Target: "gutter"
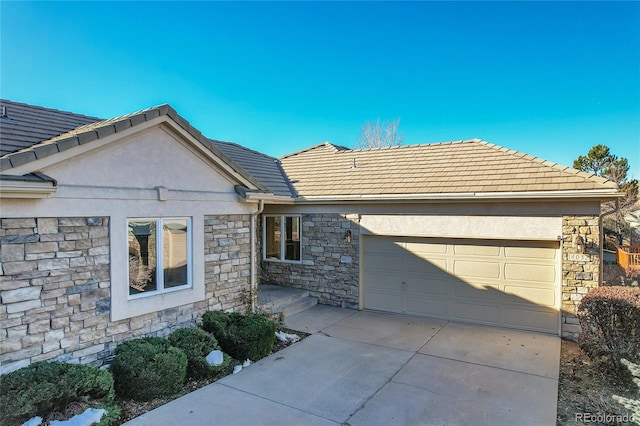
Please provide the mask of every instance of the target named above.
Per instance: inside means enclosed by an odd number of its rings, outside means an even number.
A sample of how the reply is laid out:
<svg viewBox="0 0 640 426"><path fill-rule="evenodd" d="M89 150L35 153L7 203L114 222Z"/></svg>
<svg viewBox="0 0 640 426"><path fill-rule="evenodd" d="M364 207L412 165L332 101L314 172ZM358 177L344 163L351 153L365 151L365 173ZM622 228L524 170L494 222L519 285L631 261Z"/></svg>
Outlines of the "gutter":
<svg viewBox="0 0 640 426"><path fill-rule="evenodd" d="M250 290L251 308L251 312L255 312L257 295L256 270L257 265L256 258L256 221L259 214L261 214L264 209L264 200L260 200L256 211L251 213L251 234L250 251L251 259L250 263L251 267L250 274Z"/></svg>
<svg viewBox="0 0 640 426"><path fill-rule="evenodd" d="M255 201L272 203L283 204L295 204L297 199L292 197L288 196L275 195L270 193L261 193L257 192L253 193L251 192L247 192L241 197L248 202Z"/></svg>
<svg viewBox="0 0 640 426"><path fill-rule="evenodd" d="M5 175L0 176L0 198L4 198L23 199L50 198L52 194L57 191L57 181L41 173L31 173L33 174L23 176Z"/></svg>
<svg viewBox="0 0 640 426"><path fill-rule="evenodd" d="M325 196L300 196L295 200L295 204L312 203L341 202L343 203L354 202L386 201L391 202L406 201L410 202L415 201L459 200L514 199L554 199L581 198L610 199L623 197L625 194L618 192L615 188L610 190L561 191L512 192L493 192L481 193L473 192L461 193L419 194L374 194L370 195L366 194L337 196L333 195Z"/></svg>

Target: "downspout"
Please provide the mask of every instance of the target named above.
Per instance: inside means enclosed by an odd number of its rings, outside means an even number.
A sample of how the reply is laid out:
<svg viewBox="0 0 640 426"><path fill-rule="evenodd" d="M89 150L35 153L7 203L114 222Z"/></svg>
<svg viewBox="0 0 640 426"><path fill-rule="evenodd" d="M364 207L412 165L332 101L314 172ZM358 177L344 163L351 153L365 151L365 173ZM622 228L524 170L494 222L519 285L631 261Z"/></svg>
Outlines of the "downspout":
<svg viewBox="0 0 640 426"><path fill-rule="evenodd" d="M604 268L603 252L604 244L604 236L603 219L604 217L618 212L620 208L620 200L618 197L615 201L615 205L613 209L607 212L601 214L599 218L600 240L600 259L602 260L602 264L599 270L599 279L598 286L602 286L603 282L604 274L603 276Z"/></svg>
<svg viewBox="0 0 640 426"><path fill-rule="evenodd" d="M257 290L256 275L256 269L257 265L256 258L256 224L257 216L261 214L264 208L264 200L259 200L258 208L256 212L251 213L251 238L250 245L251 259L250 282L250 288L251 310L252 314L256 309Z"/></svg>

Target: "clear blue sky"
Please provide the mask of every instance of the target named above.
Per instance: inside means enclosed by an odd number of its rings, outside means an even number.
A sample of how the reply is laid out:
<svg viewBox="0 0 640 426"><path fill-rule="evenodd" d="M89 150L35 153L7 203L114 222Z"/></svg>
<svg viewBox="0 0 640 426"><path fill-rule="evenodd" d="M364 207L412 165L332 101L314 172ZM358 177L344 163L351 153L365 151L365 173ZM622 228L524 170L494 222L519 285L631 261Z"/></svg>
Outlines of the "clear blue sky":
<svg viewBox="0 0 640 426"><path fill-rule="evenodd" d="M0 95L7 99L108 118L167 102L209 138L233 141L277 157L324 141L354 147L364 121L399 117L406 144L478 138L566 165L597 143L607 144L615 154L630 159L633 177L640 178L640 2L273 2L63 2L1 2Z"/></svg>

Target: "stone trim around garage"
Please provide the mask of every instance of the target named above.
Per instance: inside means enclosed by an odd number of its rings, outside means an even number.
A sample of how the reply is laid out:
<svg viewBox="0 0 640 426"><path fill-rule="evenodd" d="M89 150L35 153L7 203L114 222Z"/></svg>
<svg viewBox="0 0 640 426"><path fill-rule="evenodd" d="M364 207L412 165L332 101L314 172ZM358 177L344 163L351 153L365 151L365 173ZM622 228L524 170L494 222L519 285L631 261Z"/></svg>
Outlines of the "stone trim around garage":
<svg viewBox="0 0 640 426"><path fill-rule="evenodd" d="M360 230L358 215L352 215L328 213L314 213L312 214L302 214L302 262L288 262L261 260L261 282L309 290L311 296L318 297L320 303L336 306L359 309L359 266ZM346 230L351 230L351 242L345 242Z"/></svg>
<svg viewBox="0 0 640 426"><path fill-rule="evenodd" d="M563 236L562 253L562 337L576 340L581 330L579 321L576 315L577 309L583 297L592 289L598 287L600 276L600 255L601 251L600 242L600 220L598 215L588 215L584 216L563 216L562 223ZM575 245L575 241L578 236L582 237L586 244L584 253L579 252Z"/></svg>
<svg viewBox="0 0 640 426"><path fill-rule="evenodd" d="M249 215L205 216L205 300L118 321L110 321L111 293L109 230L110 217L34 218L2 219L0 226L0 297L2 301L0 309L0 375L38 361L57 360L102 366L108 361L118 343L139 336L164 336L177 328L194 325L206 310L243 310L245 297L249 290L250 265L249 256L250 244Z"/></svg>

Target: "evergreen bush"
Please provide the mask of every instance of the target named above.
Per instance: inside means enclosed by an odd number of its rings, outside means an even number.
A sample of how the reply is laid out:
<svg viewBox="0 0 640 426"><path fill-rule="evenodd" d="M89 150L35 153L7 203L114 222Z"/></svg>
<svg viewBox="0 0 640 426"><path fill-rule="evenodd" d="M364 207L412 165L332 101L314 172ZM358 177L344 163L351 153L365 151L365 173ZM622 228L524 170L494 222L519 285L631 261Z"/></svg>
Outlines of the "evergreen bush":
<svg viewBox="0 0 640 426"><path fill-rule="evenodd" d="M121 397L141 401L147 401L155 398L173 395L181 390L186 377L187 367L187 356L182 350L171 346L168 340L160 337L145 337L128 341L121 344L115 349L115 357L111 367L115 383L116 394Z"/></svg>
<svg viewBox="0 0 640 426"><path fill-rule="evenodd" d="M58 362L39 362L2 376L0 380L0 425L19 425L33 417L38 416L45 418L51 413L57 411L63 411L69 404L77 402L86 402L107 410L107 416L112 419L117 416L117 408L114 404L114 380L109 371L85 365L73 364Z"/></svg>
<svg viewBox="0 0 640 426"><path fill-rule="evenodd" d="M201 326L204 330L212 333L219 343L223 350L237 360L250 360L255 361L268 355L271 351L275 342L276 323L263 315L257 314L243 315L239 313L227 313L220 311L210 311L203 314Z"/></svg>
<svg viewBox="0 0 640 426"><path fill-rule="evenodd" d="M211 377L218 373L223 369L230 365L231 359L228 355L224 354L224 360L222 364L215 366L208 363L206 357L211 351L220 350L220 346L213 335L200 328L184 328L174 331L169 337L169 343L173 346L178 348L184 351L187 357L188 362L187 369L187 377L197 379L203 379Z"/></svg>

